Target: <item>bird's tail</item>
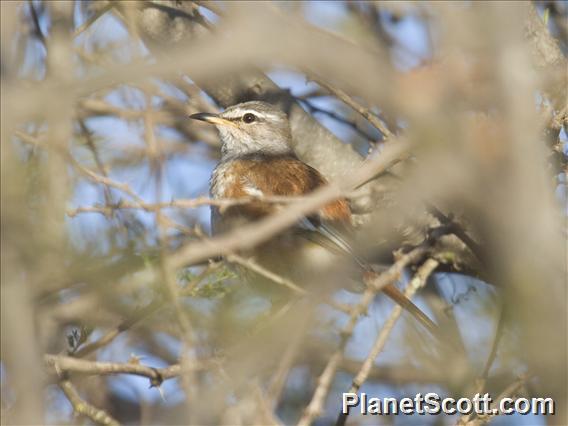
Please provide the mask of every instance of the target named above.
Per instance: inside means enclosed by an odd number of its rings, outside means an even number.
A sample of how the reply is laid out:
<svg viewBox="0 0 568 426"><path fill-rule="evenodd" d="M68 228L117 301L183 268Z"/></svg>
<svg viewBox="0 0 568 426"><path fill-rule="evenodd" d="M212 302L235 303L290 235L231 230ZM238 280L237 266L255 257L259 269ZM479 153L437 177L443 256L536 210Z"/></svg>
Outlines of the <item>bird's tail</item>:
<svg viewBox="0 0 568 426"><path fill-rule="evenodd" d="M419 308L394 285L390 284L381 290L396 303L412 315L432 333L436 334L438 330L438 326ZM360 257L353 249L340 232L336 232L335 228L322 224L318 227L318 231L331 241L342 251L346 253L355 260L358 265L367 273L378 274L377 272L373 271L368 262Z"/></svg>
<svg viewBox="0 0 568 426"><path fill-rule="evenodd" d="M439 330L437 325L419 308L409 299L393 284L389 284L381 290L396 303L411 314L417 320L426 328L433 334L437 334Z"/></svg>
<svg viewBox="0 0 568 426"><path fill-rule="evenodd" d="M465 349L461 342L448 341L441 334L439 326L434 322L393 284L390 284L381 289L387 296L409 313L435 337L442 343L461 353L465 353ZM342 233L327 224L320 224L317 228L317 232L311 234L311 239L317 240L321 244L330 248L348 254L359 266L364 271L364 275L373 276L377 276L381 273L374 270L368 262L357 254L353 249ZM318 234L324 238L315 238L315 234Z"/></svg>

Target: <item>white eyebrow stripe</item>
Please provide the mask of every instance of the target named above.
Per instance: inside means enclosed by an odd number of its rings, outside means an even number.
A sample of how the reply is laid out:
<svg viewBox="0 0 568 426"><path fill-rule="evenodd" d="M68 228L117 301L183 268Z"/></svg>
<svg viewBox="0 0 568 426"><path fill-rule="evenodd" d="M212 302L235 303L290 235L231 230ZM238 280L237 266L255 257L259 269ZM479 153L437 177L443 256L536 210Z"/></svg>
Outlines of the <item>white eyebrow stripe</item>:
<svg viewBox="0 0 568 426"><path fill-rule="evenodd" d="M261 115L263 118L267 118L278 119L280 118L280 116L268 113L269 114L265 113L261 113L263 114Z"/></svg>
<svg viewBox="0 0 568 426"><path fill-rule="evenodd" d="M247 185L242 188L245 190L243 191L249 195L256 197L260 197L264 196L264 193L259 189L253 186Z"/></svg>
<svg viewBox="0 0 568 426"><path fill-rule="evenodd" d="M263 118L269 118L276 119L280 118L279 116L275 114L262 112L256 110L250 109L246 109L248 110L238 110L232 111L224 117L229 118L236 118L241 117L246 114L249 113L253 114L256 116Z"/></svg>

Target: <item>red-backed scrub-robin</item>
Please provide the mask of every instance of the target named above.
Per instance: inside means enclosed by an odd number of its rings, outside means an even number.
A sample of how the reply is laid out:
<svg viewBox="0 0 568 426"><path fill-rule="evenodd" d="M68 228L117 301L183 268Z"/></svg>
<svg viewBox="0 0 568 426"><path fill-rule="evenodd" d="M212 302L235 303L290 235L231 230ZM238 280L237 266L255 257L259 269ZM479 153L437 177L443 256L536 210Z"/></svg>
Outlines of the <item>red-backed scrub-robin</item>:
<svg viewBox="0 0 568 426"><path fill-rule="evenodd" d="M263 201L262 197L294 197L303 196L326 184L326 180L317 170L298 159L292 150L290 125L285 113L273 105L258 101L251 101L229 107L221 114L201 113L190 115L194 119L204 121L216 125L222 140L222 158L213 173L210 184L210 195L215 199L257 198L248 203L234 205L223 210L212 206L212 228L214 234L226 231L273 213L280 206L271 202ZM348 242L351 226L351 211L347 200L339 199L324 206L314 214L304 219L294 227L256 248L252 254L255 261L264 268L301 286L309 286L316 282L340 281L343 287L346 280L338 278L349 268L357 266L360 278L367 267L353 253ZM414 316L430 330L434 326L430 319L394 286L390 285L382 289L385 293ZM258 276L252 281L260 281ZM346 269L339 266L349 265Z"/></svg>

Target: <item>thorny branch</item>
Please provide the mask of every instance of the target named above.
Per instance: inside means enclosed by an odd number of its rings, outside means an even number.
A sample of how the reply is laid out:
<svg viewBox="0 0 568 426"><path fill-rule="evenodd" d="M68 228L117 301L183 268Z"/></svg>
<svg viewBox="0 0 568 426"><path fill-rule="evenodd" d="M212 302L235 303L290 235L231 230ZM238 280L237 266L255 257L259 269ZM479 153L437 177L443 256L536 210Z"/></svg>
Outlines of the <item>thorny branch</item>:
<svg viewBox="0 0 568 426"><path fill-rule="evenodd" d="M179 364L172 365L164 368L156 368L143 365L138 362L118 363L91 361L76 358L57 355L45 355L43 359L52 372L59 374L63 372L91 375L104 375L131 374L149 378L152 386L159 386L163 381L180 376L186 370ZM202 370L210 367L209 363L192 364L192 370Z"/></svg>
<svg viewBox="0 0 568 426"><path fill-rule="evenodd" d="M74 412L79 415L84 415L97 424L108 426L118 426L121 424L117 421L105 411L93 406L81 398L78 391L69 380L63 380L59 382L59 386L73 407Z"/></svg>
<svg viewBox="0 0 568 426"><path fill-rule="evenodd" d="M382 352L391 333L396 323L403 311L402 307L398 305L394 307L377 336L372 348L363 363L360 369L353 379L351 387L349 393L357 393L361 387L367 380L377 357ZM414 276L410 281L404 292L405 296L411 299L418 290L425 285L428 278L434 271L439 264L435 259L427 259L418 269ZM348 413L340 412L336 425L343 426L347 420Z"/></svg>
<svg viewBox="0 0 568 426"><path fill-rule="evenodd" d="M327 364L318 379L316 389L311 400L298 423L300 425L309 425L320 415L334 377L343 357L343 352L348 341L351 336L360 316L364 314L378 292L387 285L396 282L402 273L403 269L409 265L415 263L427 253L427 247L418 247L408 253L402 256L386 271L377 277L365 291L358 304L354 307L347 324L340 330L341 342L338 348L332 353Z"/></svg>

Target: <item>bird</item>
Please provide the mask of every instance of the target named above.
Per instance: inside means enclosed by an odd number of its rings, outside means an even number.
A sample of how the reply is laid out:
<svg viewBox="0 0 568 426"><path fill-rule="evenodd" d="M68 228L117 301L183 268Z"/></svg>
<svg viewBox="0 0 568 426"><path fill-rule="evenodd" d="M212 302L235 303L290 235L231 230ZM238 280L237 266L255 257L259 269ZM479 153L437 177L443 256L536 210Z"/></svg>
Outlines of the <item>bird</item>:
<svg viewBox="0 0 568 426"><path fill-rule="evenodd" d="M213 171L210 182L210 196L214 199L253 199L247 203L240 203L223 209L215 205L211 206L211 224L213 234L223 233L247 223L253 222L273 213L283 206L263 200L263 197L293 197L304 196L327 184L326 178L317 170L299 159L293 150L291 130L287 114L277 106L261 101L249 101L231 106L218 114L203 112L190 115L192 119L215 125L221 137L221 159ZM348 201L343 197L325 205L316 212L300 221L294 227L256 248L252 254L256 262L266 269L303 286L308 286L315 281L322 282L331 281L340 276L339 271L352 275L355 267L359 272L358 277L371 271L369 265L356 254L351 245L353 231L352 214ZM435 323L393 284L381 289L385 294L409 312L430 331L436 328Z"/></svg>

